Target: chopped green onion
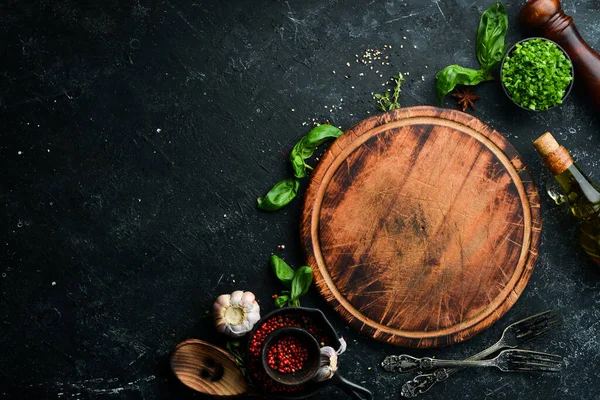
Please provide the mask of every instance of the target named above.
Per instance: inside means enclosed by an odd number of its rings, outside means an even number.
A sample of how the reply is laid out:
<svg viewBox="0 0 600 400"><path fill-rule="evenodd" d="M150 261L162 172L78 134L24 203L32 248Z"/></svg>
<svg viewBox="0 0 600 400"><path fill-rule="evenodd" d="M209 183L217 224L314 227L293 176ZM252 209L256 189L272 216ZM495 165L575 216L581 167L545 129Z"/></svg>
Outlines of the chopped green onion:
<svg viewBox="0 0 600 400"><path fill-rule="evenodd" d="M565 56L562 50L551 41L540 39L532 39L517 44L512 52L507 56L502 69L502 81L510 97L518 104L532 110L545 110L561 103L568 87L573 80L571 63Z"/></svg>

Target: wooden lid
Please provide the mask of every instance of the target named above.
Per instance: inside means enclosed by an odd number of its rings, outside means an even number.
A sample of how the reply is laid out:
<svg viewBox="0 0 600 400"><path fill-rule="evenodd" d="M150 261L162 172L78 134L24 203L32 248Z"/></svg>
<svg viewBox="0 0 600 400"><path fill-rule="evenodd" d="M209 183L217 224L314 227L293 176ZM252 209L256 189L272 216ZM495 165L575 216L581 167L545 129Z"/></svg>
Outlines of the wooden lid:
<svg viewBox="0 0 600 400"><path fill-rule="evenodd" d="M171 357L170 363L172 370L179 380L191 389L216 397L230 397L242 395L248 391L247 382L232 357L224 350L206 342L196 339L190 339L177 345Z"/></svg>
<svg viewBox="0 0 600 400"><path fill-rule="evenodd" d="M550 132L546 132L532 143L543 159L546 166L554 175L560 174L570 167L574 162L569 152L557 142Z"/></svg>
<svg viewBox="0 0 600 400"><path fill-rule="evenodd" d="M537 258L541 227L541 218L538 193L520 156L503 136L474 117L457 111L432 107L410 107L366 119L345 133L331 145L313 173L306 193L301 224L301 236L308 263L314 269L316 286L324 297L347 322L362 333L381 341L409 347L438 347L464 341L497 321L517 300L532 273Z"/></svg>

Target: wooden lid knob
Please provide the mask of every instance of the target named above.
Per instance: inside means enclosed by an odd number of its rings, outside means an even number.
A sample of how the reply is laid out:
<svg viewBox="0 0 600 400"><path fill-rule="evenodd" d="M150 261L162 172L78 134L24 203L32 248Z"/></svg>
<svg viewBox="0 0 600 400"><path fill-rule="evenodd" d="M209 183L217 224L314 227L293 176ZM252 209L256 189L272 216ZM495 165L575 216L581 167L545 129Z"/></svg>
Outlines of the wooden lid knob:
<svg viewBox="0 0 600 400"><path fill-rule="evenodd" d="M570 167L574 162L568 150L559 144L550 132L546 132L532 143L543 159L546 166L554 175L560 174Z"/></svg>

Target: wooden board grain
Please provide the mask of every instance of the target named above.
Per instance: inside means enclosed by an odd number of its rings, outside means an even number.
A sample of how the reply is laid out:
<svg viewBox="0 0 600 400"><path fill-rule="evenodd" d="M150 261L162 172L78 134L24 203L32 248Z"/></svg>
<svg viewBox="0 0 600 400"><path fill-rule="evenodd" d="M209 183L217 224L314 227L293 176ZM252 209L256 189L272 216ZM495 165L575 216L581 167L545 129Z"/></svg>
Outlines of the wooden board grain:
<svg viewBox="0 0 600 400"><path fill-rule="evenodd" d="M308 264L314 268L316 287L349 324L361 332L378 340L408 347L439 347L463 341L493 324L514 304L526 285L536 262L542 225L538 192L519 154L502 135L472 116L457 111L432 107L412 107L366 119L337 139L322 158L311 177L302 212L301 236Z"/></svg>

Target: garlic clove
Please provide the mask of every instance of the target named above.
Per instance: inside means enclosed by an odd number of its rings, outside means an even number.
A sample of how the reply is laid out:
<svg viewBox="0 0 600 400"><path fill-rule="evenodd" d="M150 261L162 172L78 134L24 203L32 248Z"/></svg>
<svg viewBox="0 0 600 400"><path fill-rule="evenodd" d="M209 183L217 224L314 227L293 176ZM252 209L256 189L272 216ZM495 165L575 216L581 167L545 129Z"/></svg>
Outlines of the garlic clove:
<svg viewBox="0 0 600 400"><path fill-rule="evenodd" d="M255 303L252 308L247 314L247 319L251 324L252 325L256 324L260 319L260 309L259 304Z"/></svg>
<svg viewBox="0 0 600 400"><path fill-rule="evenodd" d="M222 294L224 295L220 295L216 300L215 303L217 303L223 307L229 307L230 305L231 295L226 294Z"/></svg>
<svg viewBox="0 0 600 400"><path fill-rule="evenodd" d="M320 361L320 366L314 379L319 382L332 378L337 370L337 366L338 354L335 349L329 346L325 346L321 348Z"/></svg>
<svg viewBox="0 0 600 400"><path fill-rule="evenodd" d="M320 382L324 381L333 377L333 373L329 367L321 367L319 369L315 375L314 380L318 382Z"/></svg>
<svg viewBox="0 0 600 400"><path fill-rule="evenodd" d="M336 350L329 346L325 346L320 349L321 354L320 355L320 361L321 365L329 365L330 361L330 359L337 356Z"/></svg>
<svg viewBox="0 0 600 400"><path fill-rule="evenodd" d="M251 292L244 292L241 298L241 302L242 306L247 307L245 308L251 307L255 302L255 295Z"/></svg>
<svg viewBox="0 0 600 400"><path fill-rule="evenodd" d="M236 291L234 291L231 295L231 305L236 306L240 305L242 297L244 292L240 290Z"/></svg>

